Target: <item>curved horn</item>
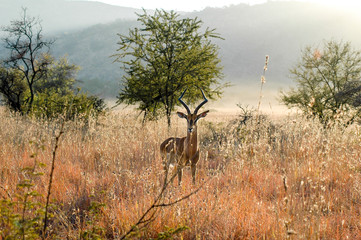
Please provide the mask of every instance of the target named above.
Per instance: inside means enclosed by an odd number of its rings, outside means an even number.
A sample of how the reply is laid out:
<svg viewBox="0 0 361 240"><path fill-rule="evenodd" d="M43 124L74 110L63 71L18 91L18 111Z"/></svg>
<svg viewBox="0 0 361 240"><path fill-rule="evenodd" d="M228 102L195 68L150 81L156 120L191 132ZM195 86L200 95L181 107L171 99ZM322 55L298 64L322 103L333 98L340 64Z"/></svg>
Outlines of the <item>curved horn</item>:
<svg viewBox="0 0 361 240"><path fill-rule="evenodd" d="M204 93L202 89L200 88L201 91L204 99L204 101L198 105L196 109L194 110L194 114L197 114L198 110L206 103L208 102L207 98L206 98Z"/></svg>
<svg viewBox="0 0 361 240"><path fill-rule="evenodd" d="M178 99L185 108L186 109L188 114L191 114L191 112L188 106L181 100L187 89L187 87Z"/></svg>

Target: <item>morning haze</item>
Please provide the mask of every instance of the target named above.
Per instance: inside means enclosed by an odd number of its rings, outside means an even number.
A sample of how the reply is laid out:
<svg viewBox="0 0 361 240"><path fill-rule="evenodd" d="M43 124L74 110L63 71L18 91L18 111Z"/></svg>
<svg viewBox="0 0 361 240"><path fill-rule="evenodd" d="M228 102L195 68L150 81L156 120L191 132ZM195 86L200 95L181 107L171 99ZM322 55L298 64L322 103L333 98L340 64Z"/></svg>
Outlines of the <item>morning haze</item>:
<svg viewBox="0 0 361 240"><path fill-rule="evenodd" d="M225 90L224 98L212 104L216 108L236 108L237 103L250 104L256 106L258 100L260 85L260 78L262 74L265 56L270 55L270 61L263 92L264 96L262 110L268 111L277 109L279 104L276 98L281 88L286 89L293 84L288 71L295 63L299 59L301 50L307 45L320 46L324 40L349 41L356 50L361 48L361 38L357 30L361 23L360 17L342 10L338 10L315 4L296 2L269 2L262 4L250 6L245 4L240 4L222 8L207 8L202 11L189 13L181 13L186 17L199 17L204 23L204 27L214 28L226 40L215 40L220 47L219 52L224 68L225 82L230 82L233 86ZM143 10L109 5L97 2L52 0L18 0L14 1L0 0L0 22L2 26L9 25L11 20L18 19L22 12L21 8L26 7L30 15L39 17L42 21L45 37L57 39L51 51L55 57L66 56L73 63L79 65L81 69L78 75L82 88L110 99L114 99L120 87L119 83L122 75L119 64L112 63L114 59L109 57L116 52L118 38L117 33L127 33L128 29L137 25L135 13Z"/></svg>
<svg viewBox="0 0 361 240"><path fill-rule="evenodd" d="M0 239L182 239L186 240L201 239L361 239L361 58L360 17L348 12L308 3L271 1L257 5L242 4L221 8L207 8L202 11L181 13L153 10L138 17L134 12L144 10L118 7L95 2L63 0L0 0L0 25L4 26L0 44ZM218 90L214 88L226 82L232 84L218 101L211 100ZM277 96L288 106L297 108L300 114L294 114L278 103ZM118 102L131 107L117 111L113 106L116 98ZM39 34L39 23L34 16L42 20L43 32ZM287 88L297 84L293 91ZM296 77L295 84L289 75ZM203 26L195 18L203 20Z"/></svg>

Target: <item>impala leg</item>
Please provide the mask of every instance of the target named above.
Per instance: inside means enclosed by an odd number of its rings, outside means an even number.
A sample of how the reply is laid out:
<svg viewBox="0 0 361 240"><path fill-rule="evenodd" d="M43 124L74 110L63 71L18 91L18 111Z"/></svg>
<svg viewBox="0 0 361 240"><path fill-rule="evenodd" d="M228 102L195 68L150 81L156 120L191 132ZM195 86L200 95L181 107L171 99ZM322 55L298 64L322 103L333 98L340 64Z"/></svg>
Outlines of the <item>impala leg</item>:
<svg viewBox="0 0 361 240"><path fill-rule="evenodd" d="M194 164L191 165L191 169L193 184L197 183L196 182L196 164L192 165Z"/></svg>
<svg viewBox="0 0 361 240"><path fill-rule="evenodd" d="M164 184L168 183L167 182L168 172L169 166L168 168L167 163L164 163Z"/></svg>
<svg viewBox="0 0 361 240"><path fill-rule="evenodd" d="M167 183L169 168L172 161L174 157L174 153L172 152L168 154L165 154L164 158L163 159L164 175L165 173L164 180L164 184L166 184Z"/></svg>
<svg viewBox="0 0 361 240"><path fill-rule="evenodd" d="M193 157L192 156L191 163L191 169L193 184L197 183L196 182L196 171L197 163L199 159L199 149Z"/></svg>
<svg viewBox="0 0 361 240"><path fill-rule="evenodd" d="M177 165L178 169L178 184L181 185L183 170L183 169L186 165L187 158L186 157L184 151L183 153L179 160Z"/></svg>
<svg viewBox="0 0 361 240"><path fill-rule="evenodd" d="M165 176L164 177L164 183L166 182L167 178L168 171L167 162L167 154L165 152L161 152L162 162L164 172Z"/></svg>
<svg viewBox="0 0 361 240"><path fill-rule="evenodd" d="M181 185L182 177L183 170L182 166L179 166L178 169L178 184Z"/></svg>
<svg viewBox="0 0 361 240"><path fill-rule="evenodd" d="M183 170L181 165L177 164L176 164L173 170L173 172L171 176L172 182L172 183L174 182L174 178L175 178L177 174L178 176L178 182L179 186L181 184L182 172Z"/></svg>

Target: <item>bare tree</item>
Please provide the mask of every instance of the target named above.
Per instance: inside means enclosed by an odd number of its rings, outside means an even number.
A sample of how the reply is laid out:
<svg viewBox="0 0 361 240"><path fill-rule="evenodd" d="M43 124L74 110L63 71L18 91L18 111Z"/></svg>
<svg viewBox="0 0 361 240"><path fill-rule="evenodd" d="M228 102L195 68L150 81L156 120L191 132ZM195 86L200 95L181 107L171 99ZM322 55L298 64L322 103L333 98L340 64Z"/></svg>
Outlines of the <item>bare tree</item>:
<svg viewBox="0 0 361 240"><path fill-rule="evenodd" d="M23 97L22 101L24 102L25 109L15 109L25 113L30 112L34 101L35 89L35 83L41 79L47 71L50 64L52 64L52 59L49 55L50 47L54 42L53 40L45 41L42 34L42 28L40 20L36 18L27 16L27 10L23 8L23 14L20 20L13 20L10 25L1 29L9 34L3 39L6 48L10 51L9 57L2 62L3 68L11 70L16 73L18 79L17 82L25 82L27 88L16 89L14 84L5 81L11 81L11 78L1 78L2 83L1 85L8 88L8 92L12 92L11 96ZM26 89L29 93L23 94L22 89ZM9 96L3 93L5 98Z"/></svg>

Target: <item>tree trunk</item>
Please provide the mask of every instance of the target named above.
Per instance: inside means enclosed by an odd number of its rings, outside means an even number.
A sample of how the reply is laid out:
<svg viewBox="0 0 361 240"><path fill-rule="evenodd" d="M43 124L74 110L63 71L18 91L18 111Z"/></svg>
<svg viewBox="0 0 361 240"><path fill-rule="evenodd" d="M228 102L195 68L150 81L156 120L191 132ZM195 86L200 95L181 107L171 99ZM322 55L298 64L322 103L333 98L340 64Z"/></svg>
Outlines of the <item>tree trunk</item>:
<svg viewBox="0 0 361 240"><path fill-rule="evenodd" d="M34 99L34 92L32 84L29 84L30 96L29 104L28 105L27 114L31 112Z"/></svg>
<svg viewBox="0 0 361 240"><path fill-rule="evenodd" d="M166 106L166 114L167 120L168 130L170 130L171 124L171 116L172 112L170 107L168 106Z"/></svg>
<svg viewBox="0 0 361 240"><path fill-rule="evenodd" d="M142 123L142 125L144 125L146 121L147 114L147 110L145 110L144 113Z"/></svg>
<svg viewBox="0 0 361 240"><path fill-rule="evenodd" d="M171 112L168 113L167 111L167 119L168 129L170 129L171 125Z"/></svg>

